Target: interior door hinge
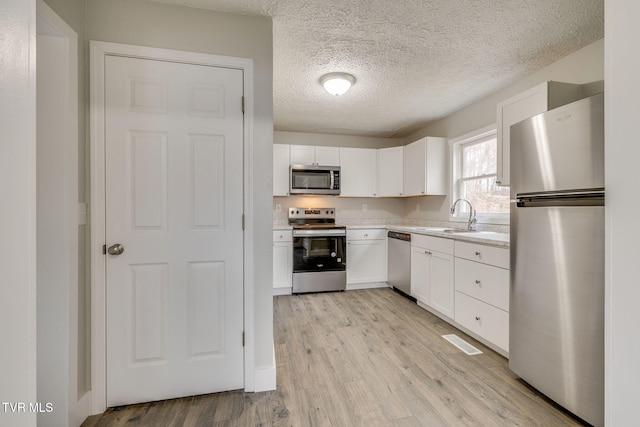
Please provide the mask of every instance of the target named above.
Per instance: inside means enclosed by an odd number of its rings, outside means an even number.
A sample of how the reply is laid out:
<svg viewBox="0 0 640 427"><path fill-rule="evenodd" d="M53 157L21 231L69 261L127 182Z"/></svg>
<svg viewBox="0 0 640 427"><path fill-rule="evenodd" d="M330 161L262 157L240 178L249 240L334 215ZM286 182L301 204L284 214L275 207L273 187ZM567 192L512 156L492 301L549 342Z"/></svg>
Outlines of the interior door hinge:
<svg viewBox="0 0 640 427"><path fill-rule="evenodd" d="M245 333L243 330L242 335L242 345L244 348L245 344Z"/></svg>
<svg viewBox="0 0 640 427"><path fill-rule="evenodd" d="M107 251L107 248L105 243L102 248L102 251L103 255L106 255Z"/></svg>
<svg viewBox="0 0 640 427"><path fill-rule="evenodd" d="M241 221L242 230L246 229L245 228L245 216L246 215L242 214Z"/></svg>
<svg viewBox="0 0 640 427"><path fill-rule="evenodd" d="M245 111L245 98L243 95L241 98L241 104L242 112L244 115Z"/></svg>

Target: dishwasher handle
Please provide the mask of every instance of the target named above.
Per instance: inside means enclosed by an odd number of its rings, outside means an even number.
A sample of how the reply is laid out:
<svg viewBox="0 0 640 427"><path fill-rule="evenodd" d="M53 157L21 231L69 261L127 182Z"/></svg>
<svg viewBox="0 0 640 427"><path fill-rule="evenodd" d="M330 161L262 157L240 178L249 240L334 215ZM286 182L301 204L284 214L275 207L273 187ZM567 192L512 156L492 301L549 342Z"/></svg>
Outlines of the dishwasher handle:
<svg viewBox="0 0 640 427"><path fill-rule="evenodd" d="M406 241L410 242L411 240L411 235L406 233L401 233L392 231L388 231L388 238Z"/></svg>

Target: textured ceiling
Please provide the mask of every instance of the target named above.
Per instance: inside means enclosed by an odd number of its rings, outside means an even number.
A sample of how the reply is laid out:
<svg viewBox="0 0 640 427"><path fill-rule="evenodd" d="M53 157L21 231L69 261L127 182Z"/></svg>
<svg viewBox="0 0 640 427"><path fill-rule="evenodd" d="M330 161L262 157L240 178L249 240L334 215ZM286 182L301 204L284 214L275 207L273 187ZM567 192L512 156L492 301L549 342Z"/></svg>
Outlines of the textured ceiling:
<svg viewBox="0 0 640 427"><path fill-rule="evenodd" d="M603 37L604 33L604 0L242 0L153 0L160 2L236 13L268 16L273 18L274 82L274 126L277 130L391 137L402 137L479 99ZM348 72L355 76L357 82L348 93L339 97L330 96L317 82L323 74L336 71Z"/></svg>

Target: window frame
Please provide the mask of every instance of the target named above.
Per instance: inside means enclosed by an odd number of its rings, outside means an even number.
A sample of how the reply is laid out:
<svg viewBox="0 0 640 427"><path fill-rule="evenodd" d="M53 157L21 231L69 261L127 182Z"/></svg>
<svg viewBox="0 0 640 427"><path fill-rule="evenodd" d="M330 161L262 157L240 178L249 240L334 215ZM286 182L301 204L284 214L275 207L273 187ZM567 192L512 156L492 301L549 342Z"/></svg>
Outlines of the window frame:
<svg viewBox="0 0 640 427"><path fill-rule="evenodd" d="M468 181L492 177L497 177L497 164L496 167L496 173L492 174L479 175L472 178L464 178L460 176L462 172L462 149L466 146L470 146L484 142L495 137L497 140L497 126L494 124L449 140L451 164L451 204L460 197L462 183ZM478 212L476 216L478 223L487 224L498 224L502 225L509 224L509 213L500 213ZM458 208L454 214L449 214L449 220L453 222L467 222L469 214L465 213L460 214Z"/></svg>

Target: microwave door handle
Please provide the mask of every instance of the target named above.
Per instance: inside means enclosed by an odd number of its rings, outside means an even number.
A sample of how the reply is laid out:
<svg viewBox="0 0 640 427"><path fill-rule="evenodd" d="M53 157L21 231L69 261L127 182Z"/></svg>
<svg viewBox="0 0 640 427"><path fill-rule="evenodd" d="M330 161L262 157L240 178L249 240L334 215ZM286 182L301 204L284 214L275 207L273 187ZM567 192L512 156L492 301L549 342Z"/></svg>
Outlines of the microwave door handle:
<svg viewBox="0 0 640 427"><path fill-rule="evenodd" d="M330 186L329 190L333 190L334 189L335 173L334 171L330 171Z"/></svg>

